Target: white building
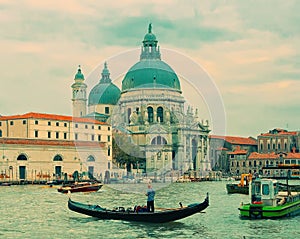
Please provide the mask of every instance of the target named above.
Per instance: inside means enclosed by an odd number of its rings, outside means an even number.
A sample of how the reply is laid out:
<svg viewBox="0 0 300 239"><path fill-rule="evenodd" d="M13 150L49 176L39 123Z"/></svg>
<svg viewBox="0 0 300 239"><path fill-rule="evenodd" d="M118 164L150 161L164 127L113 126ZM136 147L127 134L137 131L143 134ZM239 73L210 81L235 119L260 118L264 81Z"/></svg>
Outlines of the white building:
<svg viewBox="0 0 300 239"><path fill-rule="evenodd" d="M156 37L152 32L152 28L150 23L148 31L144 38L141 50L140 60L128 70L122 82L122 87L121 91L113 84L109 78L109 73L106 63L102 74L102 78L90 93L88 102L89 112L89 116L97 118L106 115L114 130L113 134L115 135L121 132L131 139L132 147L127 147L123 149L129 155L141 157L139 161L139 167L143 169L146 173L163 171L165 172L173 170L184 172L188 170L192 171L197 175L203 175L203 173L210 170L210 165L208 161L208 137L209 129L208 122L202 124L198 117L198 110L193 110L190 106L186 111L184 106L185 100L182 94L180 80L176 73L168 64L161 60L161 54ZM138 153L134 146L139 146ZM104 86L105 81L107 85Z"/></svg>

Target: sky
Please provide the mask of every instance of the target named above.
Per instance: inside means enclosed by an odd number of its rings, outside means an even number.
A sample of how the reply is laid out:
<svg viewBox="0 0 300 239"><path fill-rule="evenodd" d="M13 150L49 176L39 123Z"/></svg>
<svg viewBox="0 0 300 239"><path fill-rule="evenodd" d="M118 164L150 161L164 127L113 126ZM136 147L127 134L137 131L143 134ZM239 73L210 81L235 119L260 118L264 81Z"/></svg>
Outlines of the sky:
<svg viewBox="0 0 300 239"><path fill-rule="evenodd" d="M139 51L144 36L147 32L149 22L153 27L153 33L157 36L162 54L162 59L168 63L168 57L164 58L164 51L172 50L188 58L206 72L215 88L214 93L207 89L200 76L195 87L201 91L200 95L188 89L188 84L183 87L183 94L191 105L198 104L203 96L217 94L221 97L225 115L226 135L249 137L255 137L274 128L282 128L290 130L300 130L300 43L300 1L273 0L225 1L170 0L162 1L158 0L148 1L135 0L127 1L83 1L71 0L59 1L47 0L39 1L35 0L21 1L0 0L0 23L1 35L0 42L1 58L0 62L1 78L0 115L11 115L35 112L72 115L71 88L79 64L86 78L107 60L112 80L121 79L126 70L117 69L109 62L131 51ZM211 104L206 107L199 103L199 118L210 119ZM184 65L185 71L194 71L192 67ZM126 69L131 67L127 61L122 66ZM178 63L170 66L177 72ZM216 130L212 127L212 134L220 134ZM133 63L138 61L138 56Z"/></svg>

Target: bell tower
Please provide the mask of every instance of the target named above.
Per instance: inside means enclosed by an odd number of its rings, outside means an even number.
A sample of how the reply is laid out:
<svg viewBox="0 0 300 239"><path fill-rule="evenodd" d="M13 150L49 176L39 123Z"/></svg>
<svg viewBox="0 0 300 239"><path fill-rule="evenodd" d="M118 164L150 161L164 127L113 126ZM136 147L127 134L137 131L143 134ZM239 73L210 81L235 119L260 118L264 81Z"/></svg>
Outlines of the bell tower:
<svg viewBox="0 0 300 239"><path fill-rule="evenodd" d="M72 88L72 92L73 112L73 117L82 117L86 115L86 105L87 99L86 92L87 86L84 82L84 75L82 74L80 65L79 65L77 73L74 78L75 83L73 83L71 87Z"/></svg>

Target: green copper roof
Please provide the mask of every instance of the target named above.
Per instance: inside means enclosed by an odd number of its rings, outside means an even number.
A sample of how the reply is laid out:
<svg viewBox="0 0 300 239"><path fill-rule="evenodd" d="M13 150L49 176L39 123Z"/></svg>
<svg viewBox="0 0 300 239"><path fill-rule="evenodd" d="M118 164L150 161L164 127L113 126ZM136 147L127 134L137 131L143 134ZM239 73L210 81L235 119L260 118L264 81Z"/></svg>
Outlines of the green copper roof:
<svg viewBox="0 0 300 239"><path fill-rule="evenodd" d="M107 104L116 105L120 97L121 91L120 93L120 89L117 86L112 83L98 83L91 91L89 95L88 101L88 105Z"/></svg>
<svg viewBox="0 0 300 239"><path fill-rule="evenodd" d="M129 70L125 76L122 82L122 91L134 88L169 88L181 91L180 82L176 74L169 65L164 62L165 61L148 59L146 60L142 60L137 63L132 67Z"/></svg>
<svg viewBox="0 0 300 239"><path fill-rule="evenodd" d="M181 91L180 82L176 74L172 68L168 64L161 60L159 46L157 46L157 42L156 37L152 32L152 26L153 25L149 24L148 33L144 36L142 51L140 57L140 61L130 68L124 78L122 82L122 91L124 91L135 88L168 88L176 90Z"/></svg>
<svg viewBox="0 0 300 239"><path fill-rule="evenodd" d="M80 64L78 70L78 71L74 78L76 81L76 79L80 79L84 80L84 76L81 71Z"/></svg>
<svg viewBox="0 0 300 239"><path fill-rule="evenodd" d="M107 67L107 63L105 62L103 71L102 72L102 78L101 78L99 83L92 89L89 95L88 101L88 105L107 104L116 105L120 97L121 93L120 89L115 85L111 82L110 75L109 71Z"/></svg>

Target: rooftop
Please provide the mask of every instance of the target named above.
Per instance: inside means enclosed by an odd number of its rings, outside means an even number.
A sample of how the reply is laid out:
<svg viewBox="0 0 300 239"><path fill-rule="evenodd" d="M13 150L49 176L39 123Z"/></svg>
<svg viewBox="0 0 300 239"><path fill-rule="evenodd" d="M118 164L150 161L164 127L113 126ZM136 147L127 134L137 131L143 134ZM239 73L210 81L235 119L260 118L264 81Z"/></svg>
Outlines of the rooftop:
<svg viewBox="0 0 300 239"><path fill-rule="evenodd" d="M0 121L3 120L25 119L31 119L29 118L36 119L54 120L61 121L66 121L80 123L86 123L99 124L103 124L105 125L106 123L96 120L88 118L84 118L76 117L61 115L52 114L40 113L30 112L21 115L1 116L0 117Z"/></svg>

